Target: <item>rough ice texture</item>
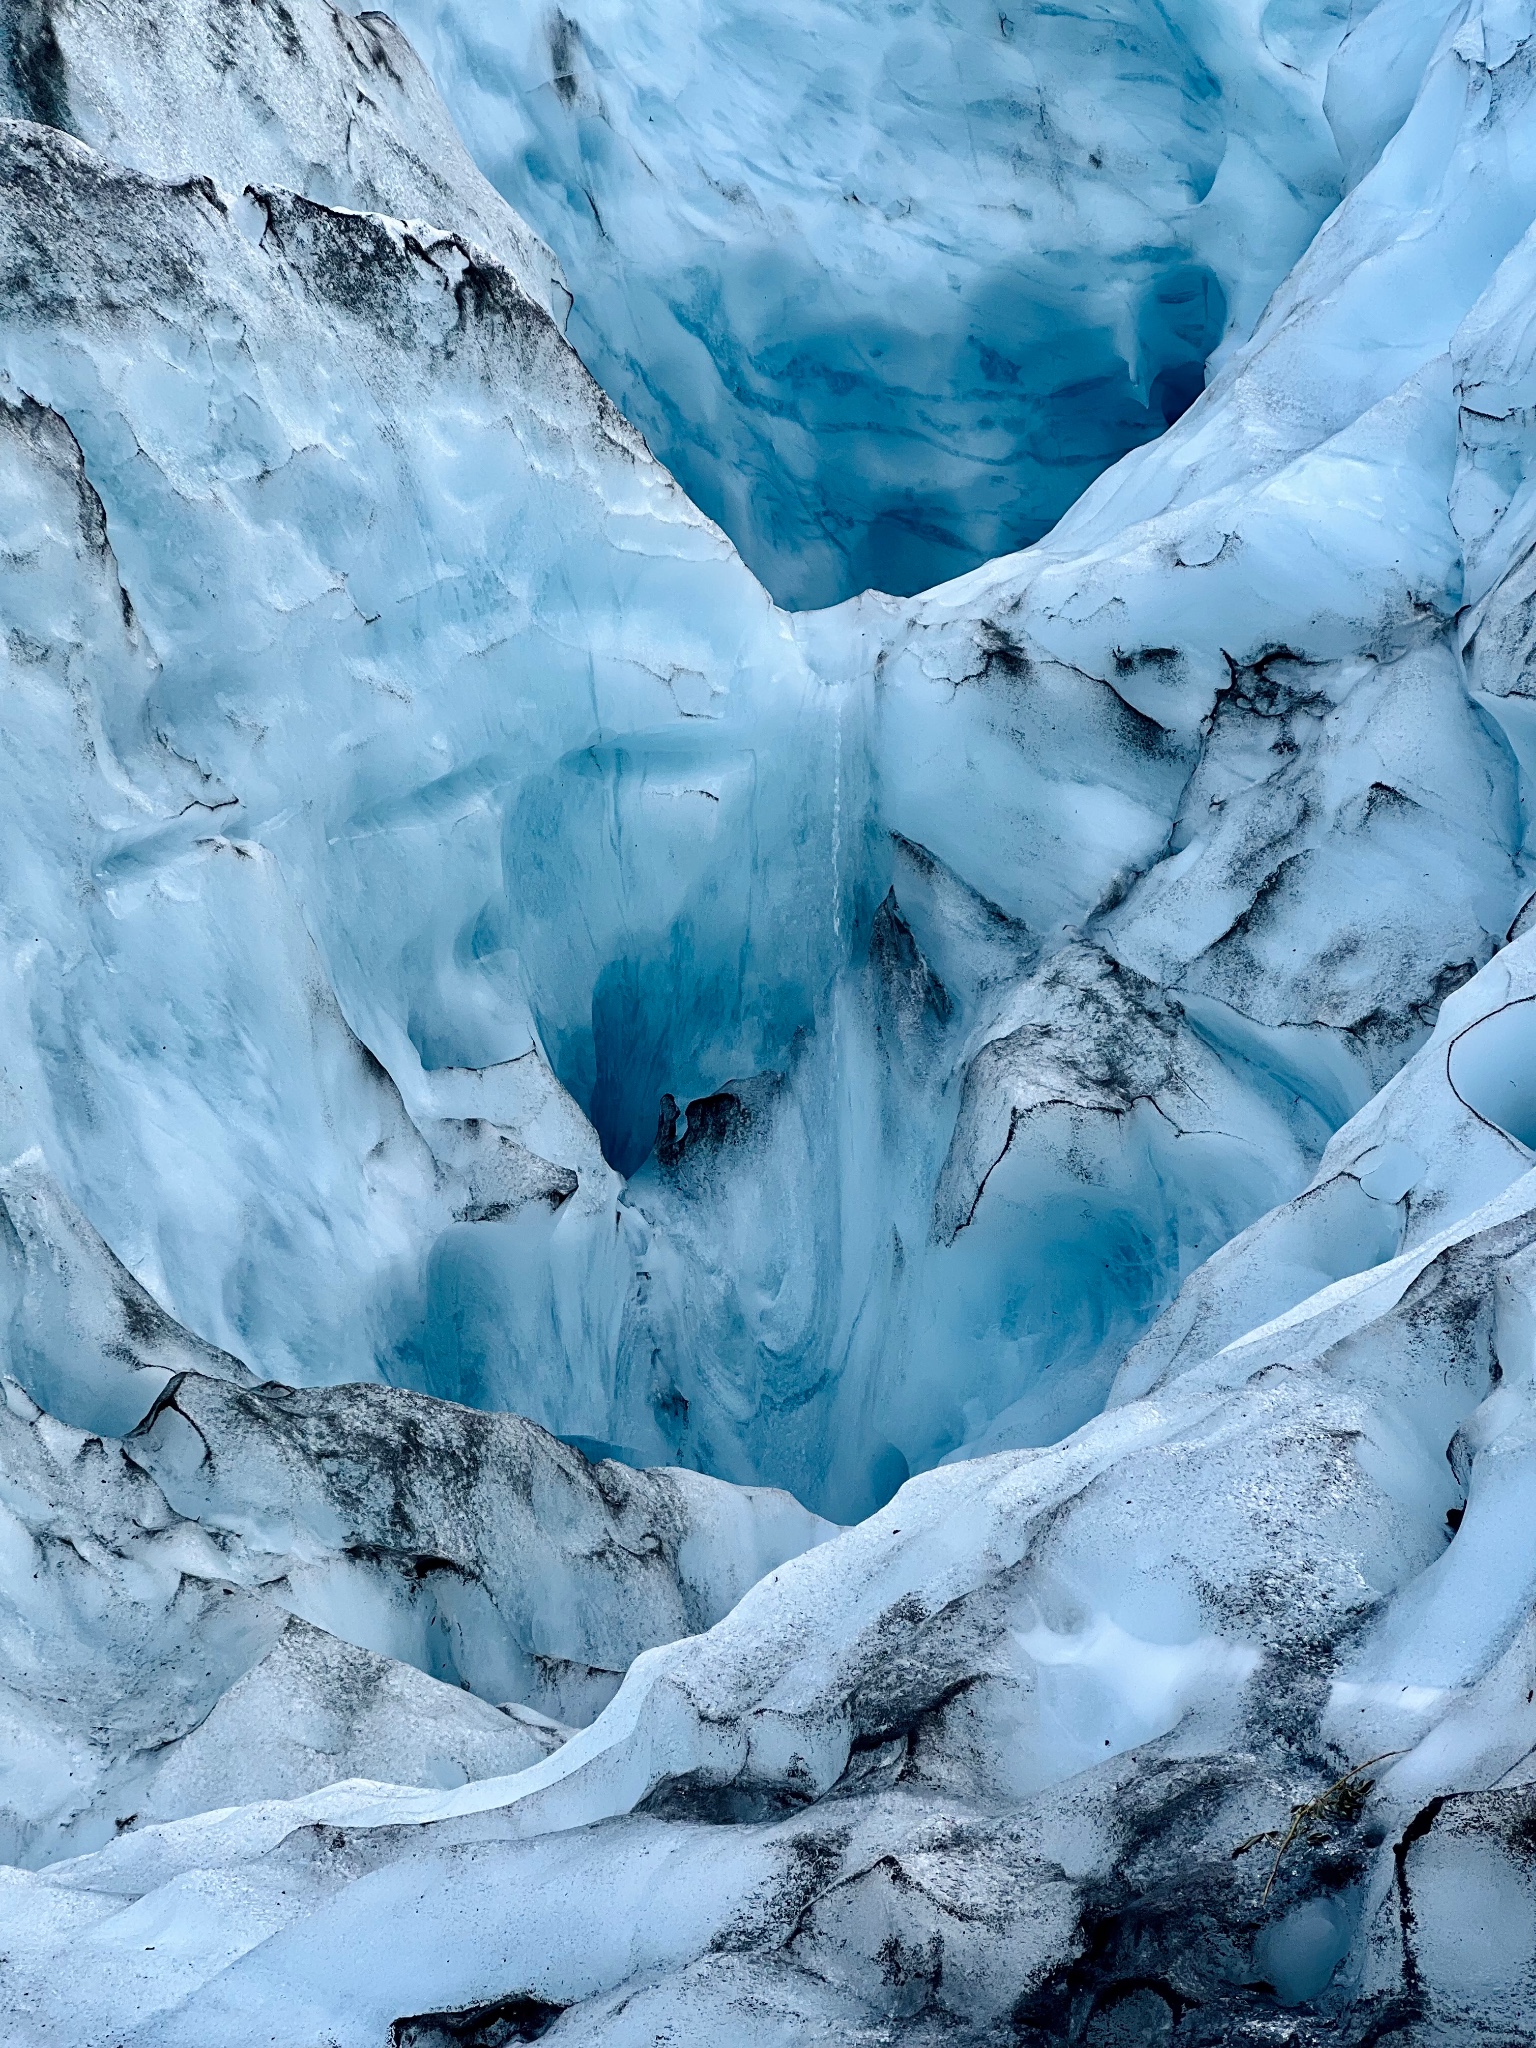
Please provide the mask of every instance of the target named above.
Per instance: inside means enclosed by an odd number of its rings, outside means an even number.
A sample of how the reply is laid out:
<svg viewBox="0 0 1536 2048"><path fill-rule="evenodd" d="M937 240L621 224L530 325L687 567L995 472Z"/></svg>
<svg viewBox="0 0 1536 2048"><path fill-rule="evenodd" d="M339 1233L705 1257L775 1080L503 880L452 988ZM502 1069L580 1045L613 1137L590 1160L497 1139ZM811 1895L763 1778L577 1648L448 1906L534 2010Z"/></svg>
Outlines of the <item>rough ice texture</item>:
<svg viewBox="0 0 1536 2048"><path fill-rule="evenodd" d="M1157 370L1135 313L1177 249L1221 288L1225 338L1188 410L1097 478L1039 544L912 599L877 594L795 618L779 609L577 358L549 252L473 167L398 30L322 4L9 5L0 153L0 938L0 2013L22 2048L744 2043L1500 2048L1536 2040L1536 937L1529 827L1535 749L1536 37L1514 0L1360 10L975 16L943 43L939 11L824 9L764 41L739 10L536 19L442 7L411 18L485 168L532 201L578 292L570 331L643 426L684 422L746 554L770 570L776 505L812 596L865 580L809 544L876 426L905 490L936 488L890 414L798 415L766 370L730 385L733 325L680 358L665 339L684 258L738 319L763 248L775 251L769 325L880 338L871 307L924 318L934 267L1057 281L1092 331L1140 337L1115 359L1146 417ZM1014 119L986 67L1028 63L1040 107L1025 168L1059 207L1010 244L948 140L964 111L981 158ZM888 140L919 227L826 191ZM784 84L829 46L892 87L807 109ZM942 377L953 460L1004 466ZM733 153L783 192L702 200Z"/></svg>

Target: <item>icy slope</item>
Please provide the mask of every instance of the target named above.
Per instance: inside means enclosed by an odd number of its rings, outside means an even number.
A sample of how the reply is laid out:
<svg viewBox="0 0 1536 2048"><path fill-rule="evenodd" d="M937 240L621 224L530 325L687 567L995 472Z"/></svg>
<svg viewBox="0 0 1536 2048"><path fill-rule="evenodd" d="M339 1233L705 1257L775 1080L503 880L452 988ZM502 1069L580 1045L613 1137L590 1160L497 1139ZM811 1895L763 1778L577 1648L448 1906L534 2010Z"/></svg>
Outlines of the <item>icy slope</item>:
<svg viewBox="0 0 1536 2048"><path fill-rule="evenodd" d="M865 587L914 591L1039 536L1106 465L1163 429L1201 389L1205 359L1229 336L1242 337L1339 194L1344 170L1323 108L1330 62L1349 12L1317 0L1258 10L1120 0L1084 7L823 0L798 8L619 0L541 11L498 0L404 0L398 17L421 51L482 168L562 255L576 297L570 331L584 361L783 604L823 605Z"/></svg>
<svg viewBox="0 0 1536 2048"><path fill-rule="evenodd" d="M876 597L790 621L587 377L551 312L537 244L472 171L391 32L317 8L185 9L161 64L145 16L100 5L7 13L14 120L1 129L4 695L0 1550L3 2023L18 2044L190 2043L823 2042L1452 2044L1535 2040L1530 1489L1533 1193L1529 483L1536 44L1503 0L1425 20L1387 2L1343 39L1323 107L1347 145L1348 195L1188 414L1101 478L1043 544L910 602Z"/></svg>
<svg viewBox="0 0 1536 2048"><path fill-rule="evenodd" d="M708 1635L641 1657L609 1712L520 1777L432 1795L357 1785L129 1833L109 1848L8 1887L9 1998L39 2041L70 2040L104 2011L130 2043L506 2039L513 2020L559 2041L719 2040L1272 2041L1278 2000L1300 2041L1530 2040L1532 1656L1527 1518L1534 1182L1525 1148L1506 1136L1421 1244L1214 1353L1196 1351L1154 1398L1127 1402L1052 1450L1008 1454L915 1479L882 1515L766 1578ZM1445 1052L1536 1002L1536 941L1521 940L1462 994L1458 1013L1338 1152L1383 1151L1429 1129L1469 1162L1491 1127L1457 1095ZM92 1958L88 1987L57 1967L63 1943Z"/></svg>
<svg viewBox="0 0 1536 2048"><path fill-rule="evenodd" d="M150 184L40 127L8 131L7 552L13 671L5 734L18 801L7 814L10 1145L40 1142L87 1213L175 1314L292 1378L372 1376L399 1345L433 1365L430 1289L453 1291L456 1221L493 1229L505 1261L547 1265L560 1204L578 1298L583 1260L614 1261L613 1177L534 1046L534 1027L622 1164L649 1145L662 1084L687 1095L772 1059L814 1013L838 952L832 707L750 578L595 391L546 315L470 244L277 195L223 199L212 186ZM600 1384L562 1420L607 1435Z"/></svg>
<svg viewBox="0 0 1536 2048"><path fill-rule="evenodd" d="M407 40L382 12L351 15L317 0L214 9L193 0L153 8L21 6L10 9L0 90L5 115L62 128L123 165L163 178L209 177L233 193L251 182L280 186L328 204L408 218L448 220L495 253L529 295L562 318L570 299L552 253L478 176Z"/></svg>
<svg viewBox="0 0 1536 2048"><path fill-rule="evenodd" d="M120 1441L64 1426L6 1379L3 1465L7 1538L6 1660L0 1702L8 1761L0 1816L7 1858L32 1865L100 1842L134 1822L322 1786L350 1774L442 1785L519 1770L605 1706L636 1654L716 1621L765 1570L832 1532L786 1496L680 1473L640 1474L587 1461L518 1417L486 1417L400 1392L352 1387L314 1396L273 1386L243 1390L185 1371L171 1380L146 1421Z"/></svg>

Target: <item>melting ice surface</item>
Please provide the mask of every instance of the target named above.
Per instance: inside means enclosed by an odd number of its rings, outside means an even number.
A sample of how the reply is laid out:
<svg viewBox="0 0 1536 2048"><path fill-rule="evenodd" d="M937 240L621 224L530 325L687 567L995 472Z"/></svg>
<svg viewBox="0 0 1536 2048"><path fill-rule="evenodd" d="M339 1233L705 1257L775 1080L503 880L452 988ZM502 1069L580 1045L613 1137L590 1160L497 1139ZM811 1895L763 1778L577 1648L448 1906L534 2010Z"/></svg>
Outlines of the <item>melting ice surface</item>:
<svg viewBox="0 0 1536 2048"><path fill-rule="evenodd" d="M0 2009L20 2041L153 2044L802 2042L1258 2044L1289 2024L1350 2048L1535 2039L1533 1426L1532 419L1536 46L1513 0L1099 10L407 7L459 134L400 28L312 0L2 8L0 395L0 1067Z"/></svg>

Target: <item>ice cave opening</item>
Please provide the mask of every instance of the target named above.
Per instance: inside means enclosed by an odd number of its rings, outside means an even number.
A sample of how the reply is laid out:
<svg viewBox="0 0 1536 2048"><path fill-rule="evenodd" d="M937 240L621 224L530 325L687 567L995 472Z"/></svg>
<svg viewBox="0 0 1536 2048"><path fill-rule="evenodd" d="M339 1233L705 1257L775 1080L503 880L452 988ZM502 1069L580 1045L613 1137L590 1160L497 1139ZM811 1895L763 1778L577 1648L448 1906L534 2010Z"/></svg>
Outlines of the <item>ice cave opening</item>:
<svg viewBox="0 0 1536 2048"><path fill-rule="evenodd" d="M693 707L678 724L570 751L547 772L524 776L506 807L502 833L506 894L476 935L488 960L502 952L517 963L543 1051L560 1081L591 1120L607 1163L627 1181L652 1154L665 1097L687 1104L731 1079L782 1067L799 1035L811 1031L840 951L835 938L850 880L833 853L825 784L834 771L825 730L804 732L795 776L765 770L759 750L722 737L709 686L698 675L670 678L670 697Z"/></svg>

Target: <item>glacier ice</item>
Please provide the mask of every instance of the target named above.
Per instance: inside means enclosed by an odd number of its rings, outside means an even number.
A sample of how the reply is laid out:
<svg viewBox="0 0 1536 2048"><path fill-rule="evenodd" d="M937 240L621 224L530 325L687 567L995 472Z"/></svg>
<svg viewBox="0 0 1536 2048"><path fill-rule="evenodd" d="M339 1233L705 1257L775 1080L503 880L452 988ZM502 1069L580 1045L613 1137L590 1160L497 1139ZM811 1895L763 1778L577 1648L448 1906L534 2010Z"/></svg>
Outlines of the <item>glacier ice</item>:
<svg viewBox="0 0 1536 2048"><path fill-rule="evenodd" d="M1451 2048L1536 2041L1536 1547L1532 1543L1536 1066L1530 294L1536 271L1536 33L1520 0L967 12L934 4L533 12L407 0L400 24L312 0L12 1L0 8L0 624L0 1044L0 2037L26 2048L823 2042Z"/></svg>
<svg viewBox="0 0 1536 2048"><path fill-rule="evenodd" d="M479 160L501 191L560 253L575 296L569 332L587 365L782 603L824 605L865 587L915 591L1040 536L1101 468L1162 430L1202 388L1208 358L1244 332L1340 194L1344 163L1323 109L1331 56L1350 12L1321 0L1267 7L1252 27L1221 7L1122 0L1080 7L819 0L789 12L754 5L592 0L578 9L529 10L500 0L404 0L398 11Z"/></svg>
<svg viewBox="0 0 1536 2048"><path fill-rule="evenodd" d="M71 1427L39 1407L15 1380L5 1380L7 1568L16 1575L5 1615L6 1855L29 1865L101 1845L118 1826L322 1787L348 1775L445 1786L520 1770L605 1706L637 1653L716 1621L762 1573L833 1532L786 1496L682 1472L645 1474L587 1460L518 1417L479 1414L395 1390L358 1387L316 1395L275 1385L243 1387L187 1369L170 1378L147 1417L120 1439Z"/></svg>

